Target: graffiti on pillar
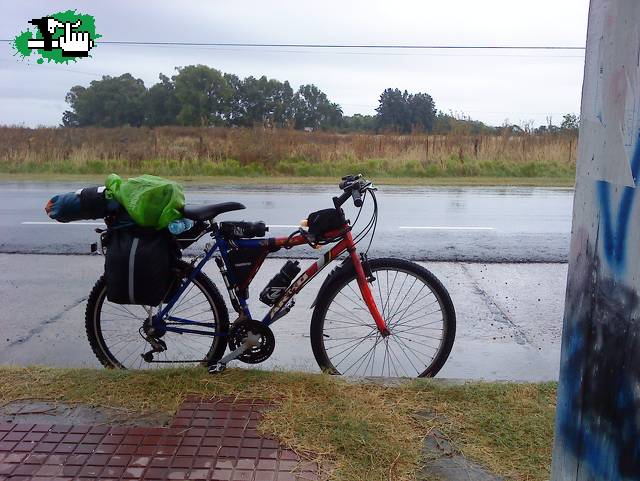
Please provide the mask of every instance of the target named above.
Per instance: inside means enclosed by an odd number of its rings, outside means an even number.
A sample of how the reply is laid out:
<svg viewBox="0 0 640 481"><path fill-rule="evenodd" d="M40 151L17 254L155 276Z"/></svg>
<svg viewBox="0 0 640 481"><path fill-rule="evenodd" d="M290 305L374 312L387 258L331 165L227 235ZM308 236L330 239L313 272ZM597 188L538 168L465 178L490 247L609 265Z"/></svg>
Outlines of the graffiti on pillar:
<svg viewBox="0 0 640 481"><path fill-rule="evenodd" d="M611 190L616 187L606 181L597 181L596 186L599 200L602 243L605 257L613 271L617 274L623 274L626 262L627 241L630 217L633 209L640 166L640 139L636 144L630 166L634 183L633 187L627 186L621 187L622 193L617 204L613 203L611 197Z"/></svg>
<svg viewBox="0 0 640 481"><path fill-rule="evenodd" d="M594 479L612 481L640 479L640 340L638 324L640 319L629 318L639 305L638 295L631 289L604 274L591 245L587 244L577 261L567 287L567 310L572 316L565 325L565 353L558 397L558 414L557 437L564 450L573 455L583 476L577 479Z"/></svg>

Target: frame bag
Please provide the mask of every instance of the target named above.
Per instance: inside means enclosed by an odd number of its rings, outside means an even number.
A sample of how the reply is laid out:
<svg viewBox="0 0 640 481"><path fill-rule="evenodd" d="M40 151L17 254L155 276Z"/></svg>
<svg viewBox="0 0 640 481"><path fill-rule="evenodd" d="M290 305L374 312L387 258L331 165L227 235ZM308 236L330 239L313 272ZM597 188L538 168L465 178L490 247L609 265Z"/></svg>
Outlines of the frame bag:
<svg viewBox="0 0 640 481"><path fill-rule="evenodd" d="M110 228L104 242L106 246L105 265L105 272L107 288L107 299L111 302L121 304L132 304L156 306L162 302L170 288L174 277L172 270L175 258L173 245L174 241L166 230L157 231L136 226Z"/></svg>
<svg viewBox="0 0 640 481"><path fill-rule="evenodd" d="M248 248L249 249L237 249L228 251L228 258L233 272L233 276L236 281L234 287L242 290L240 292L243 298L248 298L248 285L255 275L256 265L264 261L265 255L264 250Z"/></svg>

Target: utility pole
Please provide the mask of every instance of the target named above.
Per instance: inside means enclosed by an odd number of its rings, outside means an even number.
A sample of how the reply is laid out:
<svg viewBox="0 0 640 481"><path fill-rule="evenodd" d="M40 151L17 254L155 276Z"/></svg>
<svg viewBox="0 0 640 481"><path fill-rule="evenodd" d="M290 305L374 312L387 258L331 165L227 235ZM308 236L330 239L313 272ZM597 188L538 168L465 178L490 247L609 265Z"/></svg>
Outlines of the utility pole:
<svg viewBox="0 0 640 481"><path fill-rule="evenodd" d="M623 481L640 479L640 191L639 185L640 161L640 0L591 0L590 6L581 112L576 184L565 311L552 472L553 481Z"/></svg>

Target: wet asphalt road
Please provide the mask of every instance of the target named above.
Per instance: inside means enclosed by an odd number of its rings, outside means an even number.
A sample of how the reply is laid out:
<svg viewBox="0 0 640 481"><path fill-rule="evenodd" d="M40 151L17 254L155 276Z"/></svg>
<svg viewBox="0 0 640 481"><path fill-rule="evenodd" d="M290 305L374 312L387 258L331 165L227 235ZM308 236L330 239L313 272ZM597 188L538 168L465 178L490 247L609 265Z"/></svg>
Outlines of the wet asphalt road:
<svg viewBox="0 0 640 481"><path fill-rule="evenodd" d="M431 188L383 186L379 192L380 218L376 237L370 252L373 257L390 255L424 261L450 291L458 317L458 335L450 358L439 376L475 379L546 380L557 379L564 295L573 192L569 189L521 188ZM78 189L85 185L54 183L5 183L0 185L0 322L0 364L40 364L62 366L98 366L84 334L84 312L88 292L103 269L103 257L85 255L96 238L95 225L51 223L42 208L52 195ZM264 220L272 226L270 235L285 236L311 211L329 207L337 189L326 187L189 187L186 201L198 204L233 200L245 203L247 210L224 215L219 220ZM319 276L301 293L294 311L274 325L277 350L261 367L318 371L309 344L309 308L325 274ZM263 287L284 260L268 260L253 283ZM213 263L204 268L219 286L223 284ZM291 251L297 257L318 256L318 251ZM257 319L262 314L254 292L251 305L257 307ZM355 220L355 208L346 207L348 217ZM371 211L365 210L361 219L367 218ZM72 255L32 255L28 254L68 254Z"/></svg>
<svg viewBox="0 0 640 481"><path fill-rule="evenodd" d="M414 187L382 186L378 192L379 208L379 222L371 252L373 256L400 256L414 260L488 262L566 262L571 228L572 189L503 187ZM95 225L52 223L42 208L52 195L78 189L87 185L63 183L1 183L0 188L0 253L85 254L89 252L89 245L96 240ZM331 206L331 196L338 194L337 188L326 186L263 186L189 187L186 193L187 203L198 204L231 201L243 202L248 209L219 216L221 220L263 220L271 225L270 236L285 236L310 212ZM297 257L315 257L319 254L307 248L291 252ZM371 211L371 202L363 212L359 224L363 226ZM348 218L355 219L356 211L353 205L345 204Z"/></svg>
<svg viewBox="0 0 640 481"><path fill-rule="evenodd" d="M567 265L558 263L512 264L507 263L495 264L448 262L420 263L433 272L448 289L455 307L457 318L456 338L450 357L437 377L467 379L539 381L557 379L559 367L562 321ZM0 254L0 364L100 367L89 346L84 329L86 302L90 289L103 271L104 258L98 255L89 256ZM296 298L296 305L289 314L272 325L276 341L275 351L267 361L250 367L319 372L310 345L311 304L326 274L322 272L307 285ZM257 300L258 292L283 265L284 259L267 260L252 283L249 302L255 319L261 319L267 308ZM205 271L222 291L224 285L216 265L212 262L205 266ZM301 263L305 268L311 261L302 259ZM248 367L235 361L233 367ZM225 302L233 315L226 293Z"/></svg>

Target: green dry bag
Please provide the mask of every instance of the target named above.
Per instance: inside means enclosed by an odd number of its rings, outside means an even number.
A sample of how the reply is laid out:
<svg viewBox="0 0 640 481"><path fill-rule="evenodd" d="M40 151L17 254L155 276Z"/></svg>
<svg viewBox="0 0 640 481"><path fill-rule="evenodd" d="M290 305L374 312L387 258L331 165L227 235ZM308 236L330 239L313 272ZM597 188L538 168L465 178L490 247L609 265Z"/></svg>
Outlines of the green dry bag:
<svg viewBox="0 0 640 481"><path fill-rule="evenodd" d="M182 218L182 210L184 206L184 193L182 188L178 183L159 177L151 175L144 175L123 181L117 174L110 174L107 178L105 184L107 191L107 197L115 199L123 206L134 221L140 226L161 229L167 227L172 221Z"/></svg>

